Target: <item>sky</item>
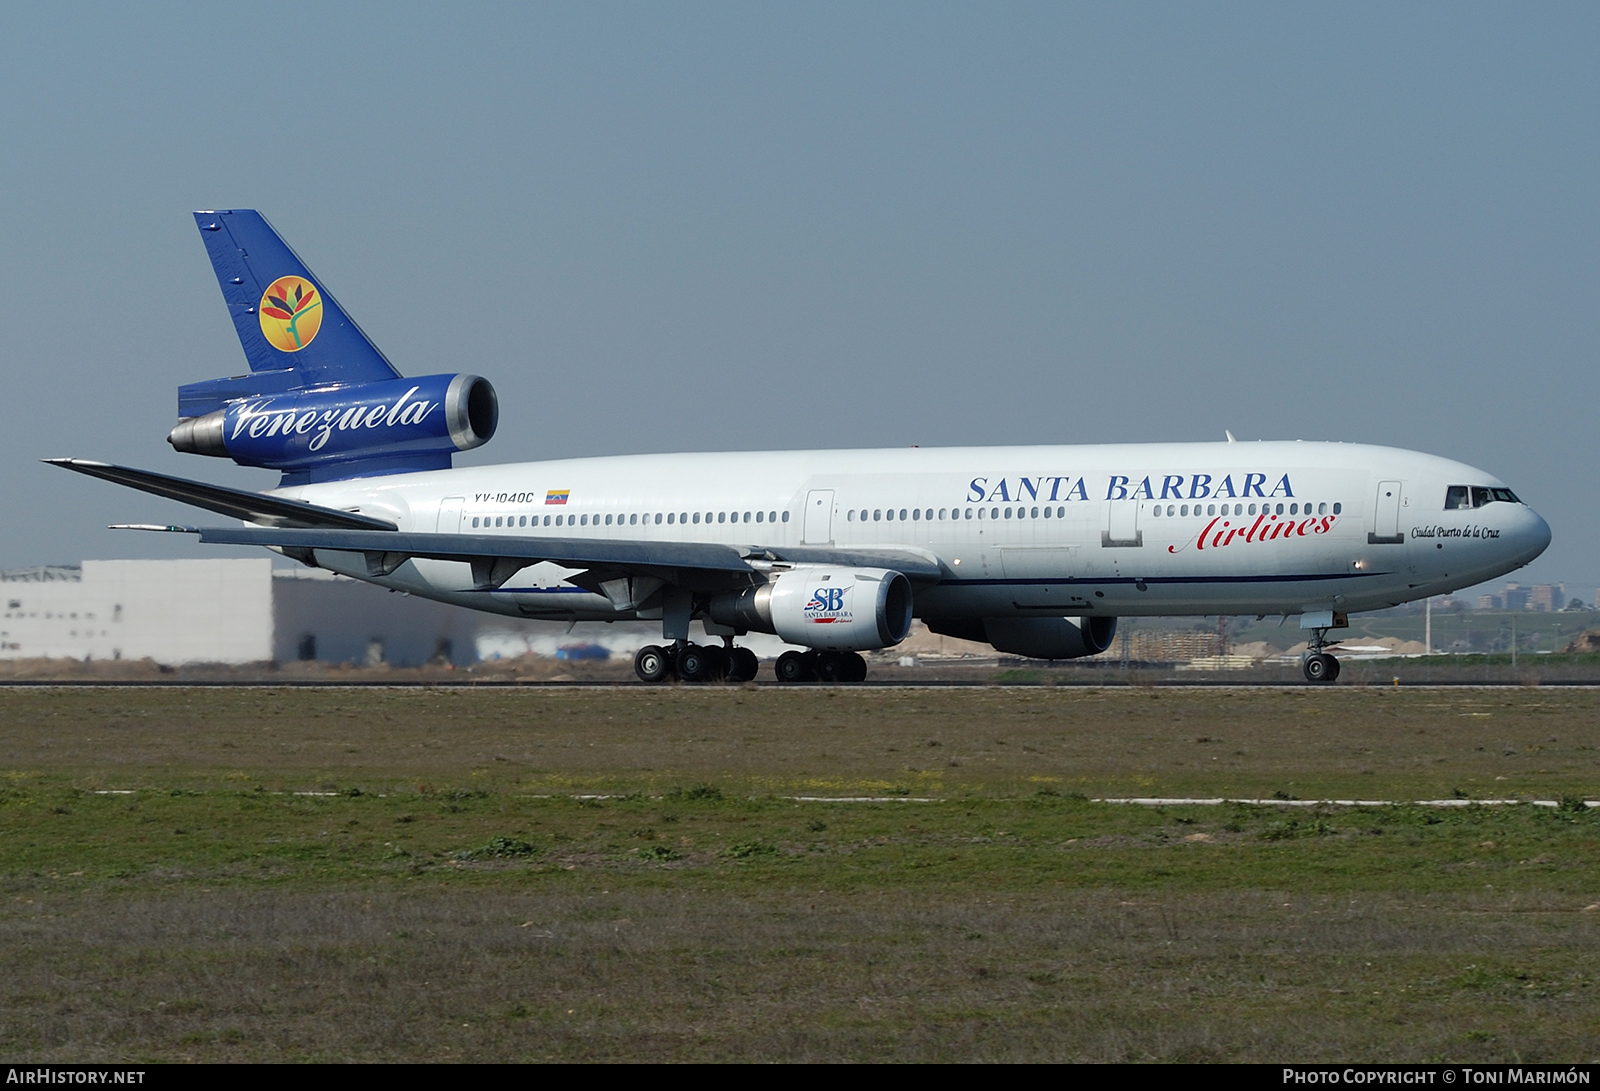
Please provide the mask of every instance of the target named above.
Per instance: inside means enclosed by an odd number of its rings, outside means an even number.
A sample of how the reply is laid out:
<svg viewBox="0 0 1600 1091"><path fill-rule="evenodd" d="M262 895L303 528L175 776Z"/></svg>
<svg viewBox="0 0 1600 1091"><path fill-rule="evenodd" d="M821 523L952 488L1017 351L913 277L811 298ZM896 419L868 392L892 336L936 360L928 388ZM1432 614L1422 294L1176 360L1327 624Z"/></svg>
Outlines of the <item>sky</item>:
<svg viewBox="0 0 1600 1091"><path fill-rule="evenodd" d="M451 4L11 5L0 8L0 386L9 426L0 431L0 569L101 557L219 555L185 537L106 531L112 521L193 520L194 511L39 464L42 457L72 454L251 488L270 488L276 475L171 451L177 385L246 370L190 212L202 208L260 208L405 375L469 370L492 379L502 399L500 433L456 465L653 451L1209 440L1329 439L1392 445L1458 458L1500 476L1552 523L1554 545L1515 580L1557 582L1590 602L1600 581L1600 508L1577 483L1594 459L1600 271L1600 7L1588 5Z"/></svg>

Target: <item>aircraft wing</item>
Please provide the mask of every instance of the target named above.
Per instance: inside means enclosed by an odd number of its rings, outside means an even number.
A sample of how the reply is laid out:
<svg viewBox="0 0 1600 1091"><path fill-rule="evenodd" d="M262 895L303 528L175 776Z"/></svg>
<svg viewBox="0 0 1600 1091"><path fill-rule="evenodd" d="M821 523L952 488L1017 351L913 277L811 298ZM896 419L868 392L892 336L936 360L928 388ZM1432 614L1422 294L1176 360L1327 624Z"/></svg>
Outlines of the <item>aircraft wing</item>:
<svg viewBox="0 0 1600 1091"><path fill-rule="evenodd" d="M737 547L715 543L646 541L359 530L238 527L210 528L159 528L199 533L201 543L276 547L297 558L306 559L305 551L321 549L364 553L371 576L387 575L410 557L465 561L472 564L477 586L497 587L522 567L545 561L588 572L589 578L575 578L579 586L600 582L612 575L654 575L675 583L721 585L745 583L757 571L753 562L830 564L894 569L917 581L937 581L942 574L937 564L917 554L898 550L838 550L822 547Z"/></svg>
<svg viewBox="0 0 1600 1091"><path fill-rule="evenodd" d="M654 542L362 530L237 527L207 528L169 528L198 533L201 543L276 547L299 560L311 561L311 550L326 550L364 554L370 576L385 576L413 557L467 562L472 565L475 585L480 589L497 588L523 567L550 561L567 568L590 570L602 578L612 575L652 575L674 582L742 585L755 571L735 548L719 544Z"/></svg>

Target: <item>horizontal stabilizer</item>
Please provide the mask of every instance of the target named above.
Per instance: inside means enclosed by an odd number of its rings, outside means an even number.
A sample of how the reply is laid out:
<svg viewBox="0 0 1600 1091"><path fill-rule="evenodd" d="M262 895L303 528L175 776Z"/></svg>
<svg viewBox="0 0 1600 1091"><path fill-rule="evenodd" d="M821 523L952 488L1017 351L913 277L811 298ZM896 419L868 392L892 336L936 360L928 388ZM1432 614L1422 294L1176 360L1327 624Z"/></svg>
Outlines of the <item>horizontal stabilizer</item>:
<svg viewBox="0 0 1600 1091"><path fill-rule="evenodd" d="M389 521L287 499L83 459L57 458L43 461L71 470L246 521L273 527L321 527L371 531L394 531L396 525Z"/></svg>
<svg viewBox="0 0 1600 1091"><path fill-rule="evenodd" d="M302 385L303 377L292 369L256 372L246 375L205 381L179 386L179 419L199 417L225 408L230 402L266 394L277 394L297 389Z"/></svg>

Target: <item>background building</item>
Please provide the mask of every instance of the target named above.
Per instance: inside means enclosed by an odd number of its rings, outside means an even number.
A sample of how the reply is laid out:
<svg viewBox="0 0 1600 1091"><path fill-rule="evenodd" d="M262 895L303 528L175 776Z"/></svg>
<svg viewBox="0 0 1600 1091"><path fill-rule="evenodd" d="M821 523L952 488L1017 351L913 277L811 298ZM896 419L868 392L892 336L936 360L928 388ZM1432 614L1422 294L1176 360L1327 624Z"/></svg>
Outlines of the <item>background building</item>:
<svg viewBox="0 0 1600 1091"><path fill-rule="evenodd" d="M90 560L77 567L54 566L0 573L5 609L0 619L0 658L151 659L161 663L207 662L244 664L272 659L273 584L270 559L144 560Z"/></svg>
<svg viewBox="0 0 1600 1091"><path fill-rule="evenodd" d="M51 566L0 573L5 610L0 618L0 659L62 658L85 659L150 659L165 665L310 660L407 666L442 660L461 665L476 662L479 616L469 611L381 589L318 569L274 570L270 558L255 559L145 560L84 561L81 566Z"/></svg>
<svg viewBox="0 0 1600 1091"><path fill-rule="evenodd" d="M480 623L489 617L458 607L387 590L320 569L279 569L272 573L273 625L271 658L279 662L316 660L367 665L416 666L430 661L467 665L479 660L476 644Z"/></svg>

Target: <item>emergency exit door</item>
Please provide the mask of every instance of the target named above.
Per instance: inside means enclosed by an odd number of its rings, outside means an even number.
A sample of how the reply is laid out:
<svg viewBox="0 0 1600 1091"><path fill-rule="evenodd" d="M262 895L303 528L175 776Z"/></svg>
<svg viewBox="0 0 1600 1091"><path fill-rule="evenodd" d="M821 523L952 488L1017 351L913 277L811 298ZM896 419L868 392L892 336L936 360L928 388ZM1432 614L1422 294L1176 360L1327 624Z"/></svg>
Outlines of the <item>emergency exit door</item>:
<svg viewBox="0 0 1600 1091"><path fill-rule="evenodd" d="M803 544L828 544L832 541L831 528L834 490L810 490L807 496L803 527Z"/></svg>
<svg viewBox="0 0 1600 1091"><path fill-rule="evenodd" d="M464 497L451 497L441 500L436 526L436 532L443 534L454 534L460 532L461 518L464 506Z"/></svg>

